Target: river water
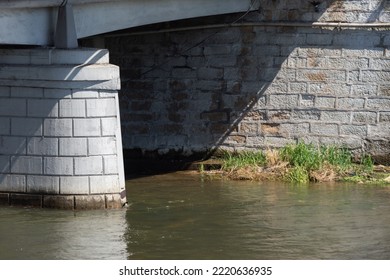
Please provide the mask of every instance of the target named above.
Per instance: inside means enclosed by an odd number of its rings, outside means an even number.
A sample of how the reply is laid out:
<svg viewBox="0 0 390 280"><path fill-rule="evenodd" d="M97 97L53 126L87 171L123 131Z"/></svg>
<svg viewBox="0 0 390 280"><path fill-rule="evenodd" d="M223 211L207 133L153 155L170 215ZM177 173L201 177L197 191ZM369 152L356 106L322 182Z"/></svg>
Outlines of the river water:
<svg viewBox="0 0 390 280"><path fill-rule="evenodd" d="M314 184L305 186L276 183L264 183L240 181L210 180L198 175L174 173L128 180L127 185L129 205L128 209L109 211L73 211L4 207L0 207L0 259L208 259L390 259L390 187L347 184Z"/></svg>

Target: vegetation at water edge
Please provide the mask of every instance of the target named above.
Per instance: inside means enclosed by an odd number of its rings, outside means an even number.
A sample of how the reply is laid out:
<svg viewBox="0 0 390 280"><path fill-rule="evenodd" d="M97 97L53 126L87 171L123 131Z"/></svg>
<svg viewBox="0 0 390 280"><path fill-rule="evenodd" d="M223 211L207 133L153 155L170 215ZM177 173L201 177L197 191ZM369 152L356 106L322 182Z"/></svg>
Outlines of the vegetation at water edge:
<svg viewBox="0 0 390 280"><path fill-rule="evenodd" d="M336 181L347 181L361 183L366 182L389 184L390 180L389 168L384 168L381 173L376 171L372 158L368 155L361 155L357 163L349 149L333 146L317 146L310 144L299 143L294 145L288 145L280 149L269 149L265 151L226 152L221 156L222 164L221 169L224 175L231 179L240 180L281 180L298 183Z"/></svg>

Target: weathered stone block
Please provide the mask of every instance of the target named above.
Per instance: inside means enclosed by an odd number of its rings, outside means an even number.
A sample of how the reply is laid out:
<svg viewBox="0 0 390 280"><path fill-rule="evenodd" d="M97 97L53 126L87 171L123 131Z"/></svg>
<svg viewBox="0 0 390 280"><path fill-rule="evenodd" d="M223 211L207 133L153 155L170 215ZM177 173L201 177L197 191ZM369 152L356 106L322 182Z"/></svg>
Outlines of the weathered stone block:
<svg viewBox="0 0 390 280"><path fill-rule="evenodd" d="M109 209L120 209L123 207L121 199L121 195L119 194L107 194L106 196L105 194L106 204L106 208Z"/></svg>
<svg viewBox="0 0 390 280"><path fill-rule="evenodd" d="M59 194L59 178L54 176L38 176L28 175L27 178L27 192L29 193L50 194Z"/></svg>
<svg viewBox="0 0 390 280"><path fill-rule="evenodd" d="M351 135L360 137L365 138L367 135L367 126L365 125L341 125L340 128L340 134L343 135Z"/></svg>
<svg viewBox="0 0 390 280"><path fill-rule="evenodd" d="M11 134L15 136L42 136L42 119L38 118L12 118L11 121Z"/></svg>
<svg viewBox="0 0 390 280"><path fill-rule="evenodd" d="M343 110L350 109L363 109L365 104L365 99L359 98L339 98L337 101L337 106L338 108Z"/></svg>
<svg viewBox="0 0 390 280"><path fill-rule="evenodd" d="M339 128L337 124L333 124L315 123L311 123L310 126L310 132L316 135L322 135L326 136L333 135L338 135L339 133Z"/></svg>
<svg viewBox="0 0 390 280"><path fill-rule="evenodd" d="M352 115L352 122L363 123L372 123L370 124L376 123L377 119L377 113L375 112L353 112Z"/></svg>
<svg viewBox="0 0 390 280"><path fill-rule="evenodd" d="M42 207L42 199L43 201L42 195L21 194L10 194L10 203L11 205L20 206L40 207Z"/></svg>
<svg viewBox="0 0 390 280"><path fill-rule="evenodd" d="M0 174L0 191L3 192L25 192L26 190L26 176L24 175L10 175Z"/></svg>
<svg viewBox="0 0 390 280"><path fill-rule="evenodd" d="M8 193L0 193L0 205L8 205L10 204L9 195Z"/></svg>
<svg viewBox="0 0 390 280"><path fill-rule="evenodd" d="M46 194L43 198L43 207L46 208L51 208L67 210L73 210L75 205L75 201L74 196L65 196L55 195L51 196Z"/></svg>
<svg viewBox="0 0 390 280"><path fill-rule="evenodd" d="M79 210L100 209L105 209L106 206L105 197L104 195L90 195L86 196L78 195L79 196L75 196L75 202L74 207L75 205L75 210Z"/></svg>

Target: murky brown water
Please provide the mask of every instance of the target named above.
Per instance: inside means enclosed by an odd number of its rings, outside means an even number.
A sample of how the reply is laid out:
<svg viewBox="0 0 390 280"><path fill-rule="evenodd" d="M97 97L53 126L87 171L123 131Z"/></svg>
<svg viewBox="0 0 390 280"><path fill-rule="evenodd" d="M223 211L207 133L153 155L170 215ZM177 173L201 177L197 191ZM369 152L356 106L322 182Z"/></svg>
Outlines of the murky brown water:
<svg viewBox="0 0 390 280"><path fill-rule="evenodd" d="M390 259L390 188L347 184L298 186L270 183L219 181L204 180L198 176L178 174L170 174L140 178L127 181L129 209L115 211L87 211L81 212L0 207L0 259L223 259Z"/></svg>

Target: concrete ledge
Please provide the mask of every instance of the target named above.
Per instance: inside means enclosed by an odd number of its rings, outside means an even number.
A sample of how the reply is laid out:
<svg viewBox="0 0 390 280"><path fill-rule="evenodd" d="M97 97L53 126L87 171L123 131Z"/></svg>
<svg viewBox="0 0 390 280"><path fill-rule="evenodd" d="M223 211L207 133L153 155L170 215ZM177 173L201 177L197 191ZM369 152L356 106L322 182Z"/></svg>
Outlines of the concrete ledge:
<svg viewBox="0 0 390 280"><path fill-rule="evenodd" d="M0 64L25 65L61 65L65 64L70 65L80 65L103 64L109 64L109 52L105 49L92 49L86 48L61 50L63 49L41 48L43 49L0 49Z"/></svg>
<svg viewBox="0 0 390 280"><path fill-rule="evenodd" d="M15 206L23 206L41 208L48 208L68 210L84 210L107 209L121 209L123 206L123 200L120 194L92 195L45 195L37 194L37 195L18 193L0 193L0 206L6 206L10 205Z"/></svg>

